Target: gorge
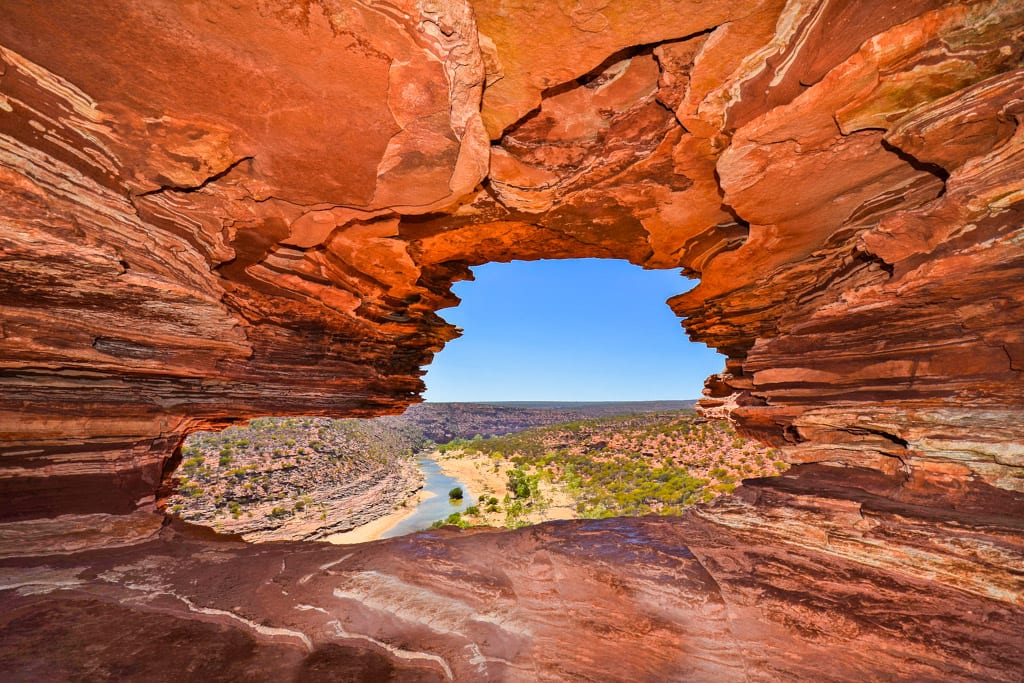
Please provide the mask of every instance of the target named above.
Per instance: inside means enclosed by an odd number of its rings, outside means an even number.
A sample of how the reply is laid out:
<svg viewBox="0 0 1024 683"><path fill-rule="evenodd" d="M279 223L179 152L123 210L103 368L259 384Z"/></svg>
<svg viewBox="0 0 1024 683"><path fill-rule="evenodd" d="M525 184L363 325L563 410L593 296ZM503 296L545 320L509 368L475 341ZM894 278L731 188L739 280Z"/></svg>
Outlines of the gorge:
<svg viewBox="0 0 1024 683"><path fill-rule="evenodd" d="M266 680L1022 680L1024 626L1024 6L1013 0L715 0L388 0L287 0L180 2L168 0L6 1L0 25L0 653L5 680L182 680L191 677ZM251 544L166 522L162 510L185 436L262 416L358 417L399 413L423 392L422 367L458 332L435 312L457 302L450 287L485 262L570 257L615 258L698 277L700 285L670 301L688 335L728 356L724 372L707 379L703 408L779 452L792 467L781 477L748 480L732 495L673 519L572 520L512 531L441 531L346 548L310 543Z"/></svg>

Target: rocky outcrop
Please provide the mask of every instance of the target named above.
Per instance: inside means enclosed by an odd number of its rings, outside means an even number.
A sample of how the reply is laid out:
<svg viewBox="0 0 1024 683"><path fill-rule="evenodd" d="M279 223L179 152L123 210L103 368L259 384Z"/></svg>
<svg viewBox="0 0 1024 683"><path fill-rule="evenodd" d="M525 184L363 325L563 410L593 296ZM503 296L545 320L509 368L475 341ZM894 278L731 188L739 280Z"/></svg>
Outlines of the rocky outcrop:
<svg viewBox="0 0 1024 683"><path fill-rule="evenodd" d="M83 7L15 5L0 32L3 49L4 269L2 498L4 519L130 511L151 505L169 456L185 433L258 414L364 414L399 411L421 390L420 367L456 332L432 311L454 301L448 287L475 263L516 258L606 256L698 274L701 285L671 302L691 335L729 354L728 368L713 394L743 393L734 416L746 432L787 450L790 459L905 470L921 477L978 477L998 487L1020 491L1021 348L1019 214L1022 11L1012 3L799 4L603 6L502 9L489 3L260 5L257 9L216 4L203 10L112 0Z"/></svg>
<svg viewBox="0 0 1024 683"><path fill-rule="evenodd" d="M967 589L931 577L923 564L917 576L851 557L837 557L820 538L805 538L800 548L750 527L725 527L696 517L556 521L514 531L436 531L356 546L297 543L248 544L200 539L168 528L148 543L61 558L0 561L1 653L15 680L119 679L174 680L184 675L224 680L493 681L717 681L840 680L1019 681L1024 610L980 581ZM865 501L865 519L876 522L875 539L896 532L913 548L907 525L922 521L908 508L871 511ZM759 488L760 494L800 496L801 478L784 478L778 494ZM789 523L803 512L787 503ZM749 508L768 512L772 508L760 501Z"/></svg>
<svg viewBox="0 0 1024 683"><path fill-rule="evenodd" d="M178 3L109 3L11 7L0 33L3 65L3 295L3 511L4 519L100 512L122 513L151 504L168 458L186 432L251 415L300 412L364 415L401 410L421 386L419 365L453 333L432 312L434 297L415 283L420 274L398 235L398 206L415 213L453 202L477 185L486 170L487 146L477 106L483 75L470 9L454 3L427 8L340 3L330 12L289 3L181 8Z"/></svg>
<svg viewBox="0 0 1024 683"><path fill-rule="evenodd" d="M280 540L323 540L335 533L345 532L391 513L423 487L423 475L411 456L422 444L422 437L414 427L395 418L333 420L325 418L261 418L244 428L234 427L215 433L194 433L182 449L183 462L171 480L173 492L161 507L189 523L210 527L219 532L237 535L249 542Z"/></svg>
<svg viewBox="0 0 1024 683"><path fill-rule="evenodd" d="M736 630L767 627L807 644L799 611L828 612L781 579L765 591L754 567L791 568L827 600L853 579L882 590L895 575L921 581L911 602L883 601L860 623L917 643L913 628L898 629L893 613L936 614L937 632L989 654L959 677L1007 671L1005 631L1020 615L1020 529L1012 522L1024 493L1024 309L1022 73L1024 7L1000 0L521 3L480 0L205 3L129 0L79 2L7 2L0 28L0 440L0 544L27 554L136 542L157 532L156 493L185 434L262 414L367 415L400 411L421 392L420 369L457 332L434 313L455 301L449 286L484 261L585 256L617 258L700 276L700 286L670 301L689 334L728 355L725 372L708 384L709 401L728 406L741 431L782 450L789 462L808 464L798 486L752 486L734 503L700 512L701 523L721 530L717 578L727 604L748 605L769 594L777 607L735 611ZM972 613L970 638L951 625L944 610L966 594L999 606ZM940 678L927 650L903 650L896 676ZM856 679L856 653L878 652L877 639L867 639L840 661L824 639L819 653ZM776 665L783 653L770 648L760 666ZM944 649L943 667L962 653Z"/></svg>

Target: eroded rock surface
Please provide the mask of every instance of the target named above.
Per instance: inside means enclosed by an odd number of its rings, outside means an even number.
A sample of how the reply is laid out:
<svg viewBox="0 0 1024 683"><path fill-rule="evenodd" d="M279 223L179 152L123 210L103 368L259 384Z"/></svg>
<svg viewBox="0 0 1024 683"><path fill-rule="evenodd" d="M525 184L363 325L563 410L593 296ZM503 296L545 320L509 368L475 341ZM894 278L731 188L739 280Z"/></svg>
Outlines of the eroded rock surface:
<svg viewBox="0 0 1024 683"><path fill-rule="evenodd" d="M487 0L183 3L147 0L39 3L6 1L0 36L0 544L26 554L135 543L157 532L156 493L185 434L262 414L367 415L401 411L422 389L420 368L457 332L434 312L455 302L449 286L484 261L587 256L619 258L700 276L701 285L671 301L689 334L728 355L725 372L708 383L708 403L729 409L741 430L826 473L779 497L769 516L739 503L702 512L706 524L736 529L727 572L715 575L724 592L739 590L760 560L742 549L758 545L827 598L854 577L881 590L891 574L917 577L923 602L883 602L870 619L882 624L977 594L976 576L1002 611L961 639L986 653L1007 652L1003 626L1019 619L1022 582L1017 557L986 536L945 534L988 525L1024 497L1024 166L1021 92L1024 6L1009 1L611 2L506 3ZM876 508L899 507L873 537L839 548L826 530L855 519L863 490ZM770 623L801 642L801 620L743 611L744 629ZM854 657L877 653L876 641L858 640L846 659L824 644L821 657L855 675ZM905 649L896 675L928 679L930 652ZM999 521L1000 543L1019 544L1021 530ZM992 678L1009 663L993 653L979 671ZM798 591L772 593L779 605L805 605ZM910 628L886 636L914 641ZM764 667L784 657L770 649Z"/></svg>
<svg viewBox="0 0 1024 683"><path fill-rule="evenodd" d="M804 538L798 546L784 533L766 534L751 525L727 526L694 514L683 518L645 518L552 522L515 531L429 532L357 546L203 540L168 528L145 544L42 560L1 560L0 652L17 680L57 680L80 677L179 680L184 671L216 679L404 681L707 681L1020 680L1022 605L990 590L997 562L1020 562L1019 516L989 519L985 525L950 530L942 541L952 544L983 538L993 543L993 573L965 590L954 582L937 581L923 563L916 574L893 569L879 553L877 564L835 554L825 538ZM936 541L933 529L917 539L906 529L931 529L933 521L917 517L912 506L874 508L868 491L857 501L836 496L817 509L775 497L801 496L803 486L822 487L814 470L765 481L739 517L833 518L841 505L848 520L860 504L867 526L830 522L831 543L885 543L911 552Z"/></svg>
<svg viewBox="0 0 1024 683"><path fill-rule="evenodd" d="M423 440L417 431L391 417L373 420L312 418L264 418L251 421L246 428L235 427L214 433L194 433L182 449L183 462L166 488L174 490L163 505L171 513L189 523L210 527L221 533L237 535L247 542L282 540L322 540L335 533L345 532L384 516L423 488L424 479L412 456Z"/></svg>

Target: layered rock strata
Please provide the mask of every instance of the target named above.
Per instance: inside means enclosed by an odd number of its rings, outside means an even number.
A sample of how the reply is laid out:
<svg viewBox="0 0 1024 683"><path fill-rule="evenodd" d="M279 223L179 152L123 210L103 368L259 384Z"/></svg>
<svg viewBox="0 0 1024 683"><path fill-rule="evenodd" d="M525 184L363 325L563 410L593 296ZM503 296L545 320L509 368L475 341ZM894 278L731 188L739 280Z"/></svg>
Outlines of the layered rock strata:
<svg viewBox="0 0 1024 683"><path fill-rule="evenodd" d="M755 681L808 680L1019 681L1024 612L1006 600L935 580L924 569L916 575L836 554L813 538L799 548L749 528L729 528L694 517L562 521L513 531L429 532L357 546L340 547L313 543L246 543L197 539L168 528L148 543L45 560L0 560L0 652L14 680L120 679L166 681L199 676L216 680L495 681ZM867 511L864 517L880 519L876 539L920 521L909 508ZM784 491L809 483L806 477L785 475ZM970 535L962 530L944 538L952 544Z"/></svg>
<svg viewBox="0 0 1024 683"><path fill-rule="evenodd" d="M506 11L490 4L366 5L356 2L195 8L114 1L83 6L14 4L2 29L4 197L4 437L4 517L25 519L63 513L125 512L150 504L170 454L185 432L262 413L363 414L400 410L422 387L419 368L456 332L432 311L454 301L448 287L475 263L516 258L604 256L701 275L700 286L672 301L691 335L729 354L728 368L714 391L747 396L734 415L745 431L786 449L792 459L897 469L923 477L977 477L1002 488L1020 490L1021 328L1019 231L1021 35L1024 13L1013 3L790 4L611 6L569 10L544 6Z"/></svg>
<svg viewBox="0 0 1024 683"><path fill-rule="evenodd" d="M183 463L169 483L173 492L162 505L188 523L210 527L219 532L236 535L249 542L276 540L322 540L385 516L423 488L424 478L412 457L423 441L416 428L398 418L333 420L322 418L266 418L251 421L247 428L234 427L215 433L194 433L182 449Z"/></svg>
<svg viewBox="0 0 1024 683"><path fill-rule="evenodd" d="M1020 608L1019 528L1010 523L1024 493L1024 231L1023 6L1004 0L669 2L498 3L489 0L265 2L184 4L161 0L35 3L7 1L0 34L0 544L23 554L132 543L158 532L159 517L150 513L184 435L260 414L366 415L400 411L421 392L420 369L457 332L434 312L456 302L449 287L485 261L586 256L616 258L700 276L700 286L670 301L690 335L728 355L725 372L708 383L708 402L728 405L740 429L815 467L797 488L747 488L761 502L700 513L731 546L722 591L748 585L756 545L830 596L852 575L881 588L890 572L924 582L909 612L981 592L1002 607L975 625L980 651L1001 653ZM744 627L800 632L800 620L782 609L742 611ZM790 586L773 592L781 606L807 604ZM896 599L877 607L891 636ZM982 672L993 677L1007 662L994 653ZM876 652L876 641L860 640L852 653Z"/></svg>

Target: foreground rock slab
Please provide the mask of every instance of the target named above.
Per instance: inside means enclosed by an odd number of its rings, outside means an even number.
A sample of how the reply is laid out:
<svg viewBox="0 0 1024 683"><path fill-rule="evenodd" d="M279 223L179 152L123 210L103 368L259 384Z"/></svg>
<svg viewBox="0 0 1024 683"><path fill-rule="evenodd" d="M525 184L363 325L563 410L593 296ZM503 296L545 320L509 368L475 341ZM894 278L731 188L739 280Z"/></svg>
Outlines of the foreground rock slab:
<svg viewBox="0 0 1024 683"><path fill-rule="evenodd" d="M811 468L792 476L754 482L737 498L675 518L628 518L551 522L514 531L445 529L355 546L288 542L251 545L189 528L165 527L148 541L123 548L0 561L0 653L7 681L129 680L576 681L768 681L791 680L1018 681L1024 666L1024 600L1019 515L973 516L950 509L945 522L917 517L929 509L895 504L878 494L867 470L861 487L833 487L826 504L806 494L830 488L825 473ZM935 573L928 558L941 556L948 573ZM916 572L900 554L920 556ZM774 536L750 521L778 530Z"/></svg>

